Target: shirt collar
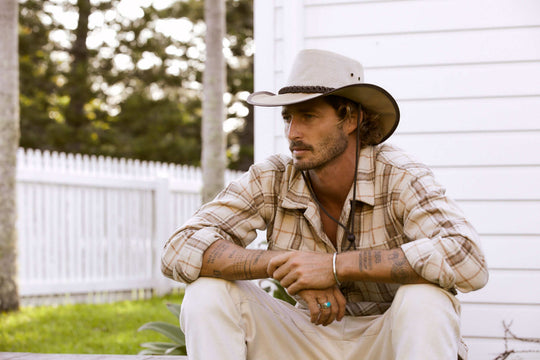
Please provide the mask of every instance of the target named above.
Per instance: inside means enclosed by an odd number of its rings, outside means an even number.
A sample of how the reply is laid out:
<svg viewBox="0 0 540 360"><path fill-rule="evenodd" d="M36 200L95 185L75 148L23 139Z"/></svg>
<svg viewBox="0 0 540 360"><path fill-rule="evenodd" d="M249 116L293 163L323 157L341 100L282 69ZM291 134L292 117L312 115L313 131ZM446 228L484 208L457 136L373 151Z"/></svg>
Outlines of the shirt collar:
<svg viewBox="0 0 540 360"><path fill-rule="evenodd" d="M367 204L373 206L375 202L375 147L371 146L367 146L360 150L359 162L358 166L356 186L357 193L356 200ZM287 165L290 167L289 176L289 185L288 190L281 202L281 207L289 209L307 209L310 202L312 202L309 190L299 170L298 171L291 162ZM352 190L348 193L352 196Z"/></svg>

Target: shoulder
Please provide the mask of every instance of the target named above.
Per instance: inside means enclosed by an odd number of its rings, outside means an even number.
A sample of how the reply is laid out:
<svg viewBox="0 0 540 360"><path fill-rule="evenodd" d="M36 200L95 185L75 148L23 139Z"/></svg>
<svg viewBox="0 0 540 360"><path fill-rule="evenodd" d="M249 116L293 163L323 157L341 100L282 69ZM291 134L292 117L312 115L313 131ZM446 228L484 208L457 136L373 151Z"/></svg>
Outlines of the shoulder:
<svg viewBox="0 0 540 360"><path fill-rule="evenodd" d="M444 195L446 191L444 186L439 183L431 169L426 165L418 160L413 156L396 146L389 144L376 146L374 155L375 163L375 172L382 183L383 188L389 192L400 193L404 196L411 195L417 198L423 197L428 195L433 196L440 196Z"/></svg>
<svg viewBox="0 0 540 360"><path fill-rule="evenodd" d="M431 169L426 165L418 160L413 156L402 149L394 145L387 143L382 144L374 147L374 159L376 168L382 168L386 169L385 172L391 171L393 173L400 173L409 175L413 177L421 177L427 175L433 175Z"/></svg>
<svg viewBox="0 0 540 360"><path fill-rule="evenodd" d="M384 184L395 191L402 192L406 194L411 192L415 193L420 192L424 194L430 194L434 196L439 196L445 194L446 190L437 180L431 169L426 165L415 158L415 157L396 146L389 144L376 146L374 155L375 161L375 171Z"/></svg>

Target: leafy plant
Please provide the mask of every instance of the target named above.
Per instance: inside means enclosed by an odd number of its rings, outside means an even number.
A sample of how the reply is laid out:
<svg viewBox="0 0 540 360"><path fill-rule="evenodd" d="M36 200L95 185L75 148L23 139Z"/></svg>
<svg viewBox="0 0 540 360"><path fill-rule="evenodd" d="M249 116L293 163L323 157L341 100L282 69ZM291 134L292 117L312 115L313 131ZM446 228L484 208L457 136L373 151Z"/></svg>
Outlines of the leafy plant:
<svg viewBox="0 0 540 360"><path fill-rule="evenodd" d="M179 326L164 322L158 321L147 323L141 326L137 331L150 330L155 331L164 335L169 338L172 342L150 342L142 343L141 347L146 348L139 352L139 355L187 355L185 340L185 336ZM265 279L258 282L259 286L270 294L275 298L282 300L294 305L297 303L275 279ZM168 303L167 308L175 317L178 321L180 315L181 305Z"/></svg>
<svg viewBox="0 0 540 360"><path fill-rule="evenodd" d="M296 300L290 296L277 280L270 278L268 279L264 279L259 282L259 286L264 290L271 294L273 297L287 302L294 306L296 304Z"/></svg>
<svg viewBox="0 0 540 360"><path fill-rule="evenodd" d="M185 340L185 336L179 326L164 322L158 321L147 323L141 326L137 331L150 330L155 331L169 338L173 342L150 342L142 343L141 347L146 348L139 352L139 355L187 355ZM166 305L168 309L177 319L179 318L181 306L178 304L169 304Z"/></svg>

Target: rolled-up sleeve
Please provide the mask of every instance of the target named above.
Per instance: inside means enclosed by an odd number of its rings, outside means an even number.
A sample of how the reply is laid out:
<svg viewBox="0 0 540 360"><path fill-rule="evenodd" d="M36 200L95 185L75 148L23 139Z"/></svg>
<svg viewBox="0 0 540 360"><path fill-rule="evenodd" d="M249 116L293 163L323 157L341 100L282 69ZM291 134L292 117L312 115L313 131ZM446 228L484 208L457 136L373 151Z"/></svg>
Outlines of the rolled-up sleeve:
<svg viewBox="0 0 540 360"><path fill-rule="evenodd" d="M434 179L430 171L418 176L412 177L407 180L407 186L400 193L397 207L403 222L404 232L409 241L401 246L410 264L417 273L424 278L446 289L456 288L462 292L468 292L482 288L488 282L488 271L477 233L454 201L445 196L445 190Z"/></svg>
<svg viewBox="0 0 540 360"><path fill-rule="evenodd" d="M243 247L249 245L257 236L256 229L261 230L265 229L272 216L272 195L265 193L263 182L268 182L266 189L272 189L273 176L271 172L262 173L261 168L253 165L249 171L239 179L230 183L214 200L201 207L194 216L190 219L173 234L166 243L162 251L161 264L162 274L179 282L190 283L196 280L200 274L204 252L215 242L221 239L232 242Z"/></svg>

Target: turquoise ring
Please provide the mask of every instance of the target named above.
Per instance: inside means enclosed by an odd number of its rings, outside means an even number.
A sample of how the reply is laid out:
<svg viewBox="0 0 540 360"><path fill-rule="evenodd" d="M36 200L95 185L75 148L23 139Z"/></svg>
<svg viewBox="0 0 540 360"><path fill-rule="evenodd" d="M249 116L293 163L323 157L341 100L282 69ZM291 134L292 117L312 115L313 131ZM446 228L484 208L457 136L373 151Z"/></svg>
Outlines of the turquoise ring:
<svg viewBox="0 0 540 360"><path fill-rule="evenodd" d="M331 302L327 301L329 302L321 303L323 304L318 304L319 308L322 309L327 309L331 307Z"/></svg>

